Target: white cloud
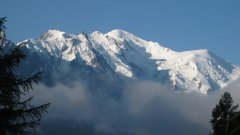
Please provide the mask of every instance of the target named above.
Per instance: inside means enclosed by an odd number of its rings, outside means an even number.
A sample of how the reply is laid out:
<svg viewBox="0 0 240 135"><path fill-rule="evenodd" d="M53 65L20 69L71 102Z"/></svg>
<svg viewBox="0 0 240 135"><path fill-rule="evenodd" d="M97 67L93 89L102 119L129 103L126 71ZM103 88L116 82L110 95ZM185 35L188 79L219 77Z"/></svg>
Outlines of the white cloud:
<svg viewBox="0 0 240 135"><path fill-rule="evenodd" d="M96 132L105 134L110 133L145 135L146 134L157 134L159 135L164 134L173 135L181 134L190 135L199 133L202 134L209 134L211 127L209 123L211 115L212 108L217 104L222 92L211 93L207 96L191 93L175 93L169 88L153 82L142 81L140 82L134 82L127 86L123 92L120 100L105 96L104 93L89 91L83 84L76 82L74 86L69 87L58 83L55 87L51 88L42 85L38 85L34 88L35 92L33 93L37 103L51 102L52 103L49 109L49 113L45 116L41 127L44 134L48 133L50 134L57 133L54 129L54 122L58 122L59 130L60 126L65 132L61 132L61 134L66 134L75 131L71 134L78 134L83 132L87 134L84 128L93 130ZM231 90L232 95L236 103L240 103L240 99L237 98L240 94L237 90L240 86L237 82L227 88ZM85 127L80 123L88 123ZM71 126L65 124L69 122ZM48 127L44 126L45 123Z"/></svg>

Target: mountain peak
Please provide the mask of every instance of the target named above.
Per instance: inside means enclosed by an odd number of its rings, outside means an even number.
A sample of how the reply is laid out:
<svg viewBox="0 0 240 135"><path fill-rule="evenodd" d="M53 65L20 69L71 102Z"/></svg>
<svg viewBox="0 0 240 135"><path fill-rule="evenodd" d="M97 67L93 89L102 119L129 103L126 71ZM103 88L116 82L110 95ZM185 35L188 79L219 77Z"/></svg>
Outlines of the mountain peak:
<svg viewBox="0 0 240 135"><path fill-rule="evenodd" d="M111 31L106 34L107 35L117 38L139 38L137 37L131 33L128 32L124 30L119 29L115 29Z"/></svg>
<svg viewBox="0 0 240 135"><path fill-rule="evenodd" d="M121 37L123 35L127 35L132 34L124 30L120 29L115 29L107 33L107 35L113 35Z"/></svg>
<svg viewBox="0 0 240 135"><path fill-rule="evenodd" d="M95 31L91 34L98 34L98 35L103 33L99 32L101 31Z"/></svg>
<svg viewBox="0 0 240 135"><path fill-rule="evenodd" d="M51 29L47 31L47 32L43 34L41 38L44 39L57 39L68 38L72 38L73 36L73 35L56 29Z"/></svg>
<svg viewBox="0 0 240 135"><path fill-rule="evenodd" d="M58 33L65 33L65 32L58 29L50 29L45 33L53 33L51 34Z"/></svg>

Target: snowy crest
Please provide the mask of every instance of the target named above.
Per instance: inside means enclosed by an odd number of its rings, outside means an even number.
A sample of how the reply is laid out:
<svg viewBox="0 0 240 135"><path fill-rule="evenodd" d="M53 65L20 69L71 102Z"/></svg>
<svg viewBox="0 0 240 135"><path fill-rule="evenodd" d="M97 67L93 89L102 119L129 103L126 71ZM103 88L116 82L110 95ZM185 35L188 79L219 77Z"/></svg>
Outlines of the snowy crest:
<svg viewBox="0 0 240 135"><path fill-rule="evenodd" d="M36 57L40 64L38 68L47 72L50 65L52 70L64 71L66 76L72 74L73 70L67 70L61 69L65 66L59 66L58 63L70 65L72 65L81 72L88 72L88 74L107 72L117 74L120 78L124 77L130 79L149 80L170 85L177 91L184 91L188 92L195 91L205 94L211 91L221 90L232 82L240 77L240 68L228 62L212 53L207 50L197 50L181 52L177 52L163 46L156 42L148 41L142 39L130 33L123 30L116 29L104 34L97 31L89 35L82 33L78 35L71 34L57 30L50 30L42 35L40 38L32 39L28 39L22 42L27 49L28 54L31 58Z"/></svg>

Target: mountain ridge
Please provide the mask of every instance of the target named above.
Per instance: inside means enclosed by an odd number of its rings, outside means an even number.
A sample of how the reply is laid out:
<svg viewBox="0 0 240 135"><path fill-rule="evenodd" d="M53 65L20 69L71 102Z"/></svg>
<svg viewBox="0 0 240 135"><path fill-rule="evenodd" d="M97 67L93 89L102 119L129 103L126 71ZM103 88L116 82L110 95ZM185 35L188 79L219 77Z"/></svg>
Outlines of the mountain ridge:
<svg viewBox="0 0 240 135"><path fill-rule="evenodd" d="M196 91L205 94L211 91L221 90L232 82L240 77L240 69L239 67L228 62L206 49L178 52L174 51L169 48L163 46L156 42L150 41L146 41L124 30L116 29L104 34L98 31L96 31L90 34L82 33L76 35L57 30L49 30L40 37L32 39L28 39L18 43L23 45L26 51L31 58L35 56L42 65L39 65L41 70L48 70L46 64L55 70L63 71L70 72L72 71L64 68L55 63L60 63L60 65L66 64L67 66L76 64L74 68L78 69L80 73L86 72L95 73L113 73L127 78L141 80L148 80L171 85L175 90L192 91ZM85 69L90 71L81 71ZM39 70L38 67L35 71Z"/></svg>

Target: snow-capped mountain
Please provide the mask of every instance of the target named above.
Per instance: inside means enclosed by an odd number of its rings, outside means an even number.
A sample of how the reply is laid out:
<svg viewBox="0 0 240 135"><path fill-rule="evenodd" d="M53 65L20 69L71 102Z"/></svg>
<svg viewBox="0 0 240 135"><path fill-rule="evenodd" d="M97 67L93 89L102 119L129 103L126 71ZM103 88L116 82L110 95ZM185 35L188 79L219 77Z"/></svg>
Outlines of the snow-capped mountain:
<svg viewBox="0 0 240 135"><path fill-rule="evenodd" d="M28 70L20 70L23 75L38 71L42 71L46 73L46 78L54 78L57 76L58 79L75 78L80 78L87 81L89 76L94 76L95 79L102 75L110 80L113 78L118 78L117 80L125 79L144 80L148 80L171 85L175 90L196 91L205 94L211 91L220 90L232 82L240 77L240 68L215 55L207 50L197 50L181 52L177 52L162 46L158 43L150 41L146 41L132 34L125 31L116 29L105 34L97 31L89 35L82 33L77 35L71 34L57 30L50 30L42 35L41 37L33 39L28 39L22 42L18 43L25 47L23 50L27 53L28 57L27 61L23 64L22 68L27 68Z"/></svg>

